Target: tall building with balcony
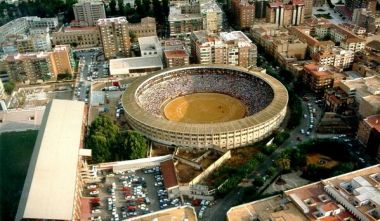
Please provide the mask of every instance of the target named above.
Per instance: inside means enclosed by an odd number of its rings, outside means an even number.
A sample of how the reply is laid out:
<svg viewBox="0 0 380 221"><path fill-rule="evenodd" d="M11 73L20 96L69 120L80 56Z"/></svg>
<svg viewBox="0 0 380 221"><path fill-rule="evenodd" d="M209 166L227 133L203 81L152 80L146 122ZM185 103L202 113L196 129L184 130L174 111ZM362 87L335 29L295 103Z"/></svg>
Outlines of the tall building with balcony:
<svg viewBox="0 0 380 221"><path fill-rule="evenodd" d="M100 37L100 33L98 27L62 27L60 30L51 34L51 41L53 46L63 44L69 44L76 47L77 48L83 48L98 47L102 45Z"/></svg>
<svg viewBox="0 0 380 221"><path fill-rule="evenodd" d="M257 55L257 50L256 46L252 42L245 34L240 31L236 31L228 33L227 32L223 32L218 35L208 33L205 31L199 31L197 32L193 32L191 36L191 40L192 56L196 59L197 63L204 64L224 64L247 67L254 66L256 65Z"/></svg>
<svg viewBox="0 0 380 221"><path fill-rule="evenodd" d="M168 18L170 30L170 37L188 36L194 31L198 31L203 29L203 18L200 12L200 6L198 2L193 4L188 4L179 6L179 5L170 7L170 13Z"/></svg>
<svg viewBox="0 0 380 221"><path fill-rule="evenodd" d="M308 85L311 90L316 93L323 93L325 89L330 88L333 86L334 82L334 77L332 73L321 66L316 65L318 64L310 63L312 64L308 64L304 65L304 69L303 80L304 84Z"/></svg>
<svg viewBox="0 0 380 221"><path fill-rule="evenodd" d="M325 66L333 66L337 68L341 68L343 69L347 68L351 66L354 60L354 52L349 50L345 50L340 48L332 48L332 50L329 50L321 51L312 55L313 59L318 65Z"/></svg>
<svg viewBox="0 0 380 221"><path fill-rule="evenodd" d="M357 135L358 140L366 146L366 149L369 154L378 156L380 153L380 115L372 115L362 120L359 124Z"/></svg>
<svg viewBox="0 0 380 221"><path fill-rule="evenodd" d="M245 28L249 28L254 24L255 18L255 4L253 1L243 0L232 0L231 3L232 8L235 12L235 22L239 27L243 29Z"/></svg>
<svg viewBox="0 0 380 221"><path fill-rule="evenodd" d="M219 6L215 1L216 0L210 0L210 1L203 3L201 3L200 8L201 14L203 18L203 29L208 31L209 32L216 33L222 30L223 22L223 14L222 10Z"/></svg>
<svg viewBox="0 0 380 221"><path fill-rule="evenodd" d="M130 56L130 40L128 24L126 17L117 17L113 18L99 19L97 23L100 33L101 40L102 42L104 55L106 59L113 58L120 56Z"/></svg>
<svg viewBox="0 0 380 221"><path fill-rule="evenodd" d="M73 8L75 19L80 25L85 26L95 26L98 19L106 18L106 15L104 6L103 2L99 1L94 1L84 0L86 1L81 1L73 5Z"/></svg>
<svg viewBox="0 0 380 221"><path fill-rule="evenodd" d="M73 60L71 54L70 45L57 45L52 52L47 52L29 53L13 55L8 55L2 59L2 63L4 64L5 70L8 74L10 79L20 82L23 81L35 82L39 80L45 80L51 78L56 78L58 74L73 74Z"/></svg>
<svg viewBox="0 0 380 221"><path fill-rule="evenodd" d="M305 4L301 1L291 1L287 3L284 3L276 1L278 2L273 2L269 4L268 5L266 13L266 21L269 23L274 23L278 25L279 26L287 26L291 25L296 26L301 24L304 22L305 12Z"/></svg>

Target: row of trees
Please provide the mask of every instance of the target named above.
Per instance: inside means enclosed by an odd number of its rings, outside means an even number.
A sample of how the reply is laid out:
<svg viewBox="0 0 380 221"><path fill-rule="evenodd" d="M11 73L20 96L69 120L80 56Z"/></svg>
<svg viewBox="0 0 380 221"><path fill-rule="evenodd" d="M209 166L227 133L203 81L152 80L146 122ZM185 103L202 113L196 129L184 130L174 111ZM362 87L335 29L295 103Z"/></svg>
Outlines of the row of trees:
<svg viewBox="0 0 380 221"><path fill-rule="evenodd" d="M96 118L90 126L88 135L86 138L86 146L88 149L92 149L92 157L93 163L98 163L119 160L126 160L142 158L146 156L148 149L148 143L147 139L137 132L129 130L125 131L121 131L120 127L113 122L109 117L104 115L100 115L100 116Z"/></svg>
<svg viewBox="0 0 380 221"><path fill-rule="evenodd" d="M53 17L54 17L61 13L64 19L64 22L69 22L74 19L74 13L73 15L72 5L78 1L76 0L36 0L32 1L21 1L17 6L13 4L9 4L5 2L0 2L0 26L11 20L19 17L26 16Z"/></svg>
<svg viewBox="0 0 380 221"><path fill-rule="evenodd" d="M155 17L158 24L162 24L165 22L165 18L167 18L169 14L169 0L135 0L133 8L129 3L124 4L123 0L111 0L108 8L106 13L110 16L126 16L129 22L133 23L138 22L143 18L148 16Z"/></svg>

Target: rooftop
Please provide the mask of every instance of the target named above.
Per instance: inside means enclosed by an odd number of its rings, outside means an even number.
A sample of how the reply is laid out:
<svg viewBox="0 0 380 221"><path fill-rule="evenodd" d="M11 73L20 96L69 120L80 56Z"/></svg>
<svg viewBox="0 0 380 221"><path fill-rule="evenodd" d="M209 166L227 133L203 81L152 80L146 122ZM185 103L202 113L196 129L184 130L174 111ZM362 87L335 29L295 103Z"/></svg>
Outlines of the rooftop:
<svg viewBox="0 0 380 221"><path fill-rule="evenodd" d="M175 169L174 164L172 159L165 161L160 163L160 165L162 173L164 179L163 180L165 188L168 189L172 187L174 187L178 185Z"/></svg>
<svg viewBox="0 0 380 221"><path fill-rule="evenodd" d="M141 51L146 50L156 50L160 48L161 48L161 44L157 36L150 36L146 37L140 37L139 36L138 41L140 48Z"/></svg>
<svg viewBox="0 0 380 221"><path fill-rule="evenodd" d="M115 75L126 74L131 69L141 69L150 68L163 67L162 61L160 57L157 55L153 55L155 56L135 57L129 58L111 59L110 62L110 73L111 75Z"/></svg>
<svg viewBox="0 0 380 221"><path fill-rule="evenodd" d="M313 75L315 77L326 77L332 75L330 72L325 70L324 67L321 67L316 64L312 63L304 65L304 69L309 71L309 73Z"/></svg>
<svg viewBox="0 0 380 221"><path fill-rule="evenodd" d="M177 207L159 211L136 217L128 219L128 220L133 221L170 221L168 220L177 221L198 221L195 211L193 207L187 206L183 206L181 207Z"/></svg>
<svg viewBox="0 0 380 221"><path fill-rule="evenodd" d="M297 208L293 203L287 202L279 195L276 196L257 201L233 207L227 212L227 221L249 221L254 220L257 218L260 220L268 220L291 221L303 221L307 219Z"/></svg>
<svg viewBox="0 0 380 221"><path fill-rule="evenodd" d="M180 50L166 50L164 51L165 57L169 59L170 58L185 58L190 56L186 53L186 51L182 49Z"/></svg>
<svg viewBox="0 0 380 221"><path fill-rule="evenodd" d="M34 148L21 197L16 217L16 220L27 219L73 220L75 192L77 177L77 171L79 156L79 149L81 144L81 140L84 112L84 102L53 99L46 109Z"/></svg>
<svg viewBox="0 0 380 221"><path fill-rule="evenodd" d="M112 18L103 18L98 20L97 23L98 26L109 25L113 23L117 24L128 23L127 19L125 18L127 17L116 17Z"/></svg>

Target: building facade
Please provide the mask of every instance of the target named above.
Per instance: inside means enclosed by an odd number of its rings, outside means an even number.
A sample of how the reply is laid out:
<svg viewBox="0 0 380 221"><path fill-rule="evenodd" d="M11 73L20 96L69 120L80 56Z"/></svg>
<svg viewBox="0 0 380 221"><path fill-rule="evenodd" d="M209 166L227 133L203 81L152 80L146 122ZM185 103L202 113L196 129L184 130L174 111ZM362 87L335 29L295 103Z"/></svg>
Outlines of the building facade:
<svg viewBox="0 0 380 221"><path fill-rule="evenodd" d="M358 140L366 146L366 151L372 155L377 156L380 154L380 115L372 115L362 120L359 124L357 135Z"/></svg>
<svg viewBox="0 0 380 221"><path fill-rule="evenodd" d="M62 27L60 30L51 34L51 41L53 46L63 44L69 44L74 47L77 48L84 48L99 47L102 45L100 35L99 29L96 27Z"/></svg>
<svg viewBox="0 0 380 221"><path fill-rule="evenodd" d="M305 12L305 4L301 1L290 1L289 3L275 2L270 3L267 8L266 15L266 21L269 23L274 23L278 25L279 26L287 26L291 25L293 26L297 26L303 23L304 22Z"/></svg>
<svg viewBox="0 0 380 221"><path fill-rule="evenodd" d="M165 64L167 68L176 67L180 67L184 66L189 65L189 56L187 52L183 49L178 49L174 50L165 50L164 53Z"/></svg>
<svg viewBox="0 0 380 221"><path fill-rule="evenodd" d="M325 89L330 88L333 86L334 82L334 77L332 73L328 71L323 67L318 66L317 64L311 63L312 64L308 64L304 65L304 69L303 80L304 84L308 86L313 92L318 93L323 93Z"/></svg>
<svg viewBox="0 0 380 221"><path fill-rule="evenodd" d="M168 18L170 29L170 37L184 37L189 36L191 32L201 30L203 29L203 19L200 13L200 4L191 5L187 4L180 6L174 6L170 7L170 13Z"/></svg>
<svg viewBox="0 0 380 221"><path fill-rule="evenodd" d="M250 2L246 0L232 0L231 3L232 8L235 12L236 13L235 18L235 22L239 27L243 29L245 28L249 28L254 24L255 18L255 4L254 2Z"/></svg>
<svg viewBox="0 0 380 221"><path fill-rule="evenodd" d="M128 24L126 17L115 17L117 18L112 18L100 19L96 22L100 32L100 36L102 43L104 55L106 59L113 58L119 56L130 56L130 40Z"/></svg>
<svg viewBox="0 0 380 221"><path fill-rule="evenodd" d="M132 23L134 24L129 23L128 26L129 31L133 33L135 36L135 40L140 37L146 37L153 36L157 36L156 27L156 22L155 18L151 17L144 17L146 18L142 18L140 23Z"/></svg>
<svg viewBox="0 0 380 221"><path fill-rule="evenodd" d="M81 1L73 5L73 13L74 11L75 20L81 24L83 26L95 26L98 19L102 19L107 17L106 16L104 5L103 2L99 1L90 1L86 0L88 1Z"/></svg>
<svg viewBox="0 0 380 221"><path fill-rule="evenodd" d="M257 47L252 42L245 34L240 31L236 31L228 33L223 31L220 35L216 35L210 34L205 31L198 31L192 33L190 38L191 40L192 56L196 59L197 63L202 64L227 64L237 66L247 67L256 65L257 55Z"/></svg>
<svg viewBox="0 0 380 221"><path fill-rule="evenodd" d="M223 22L223 12L222 10L217 3L213 0L201 4L200 7L201 14L203 18L203 29L213 33L216 33L222 30Z"/></svg>

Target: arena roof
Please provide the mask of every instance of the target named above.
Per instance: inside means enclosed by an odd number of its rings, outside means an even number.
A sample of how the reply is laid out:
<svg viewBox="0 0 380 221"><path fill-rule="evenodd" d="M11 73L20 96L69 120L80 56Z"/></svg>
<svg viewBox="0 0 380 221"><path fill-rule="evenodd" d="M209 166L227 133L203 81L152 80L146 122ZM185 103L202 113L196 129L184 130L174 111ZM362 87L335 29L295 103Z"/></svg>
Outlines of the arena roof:
<svg viewBox="0 0 380 221"><path fill-rule="evenodd" d="M84 102L61 100L54 99L47 107L34 148L20 201L16 217L16 220L27 219L71 220L73 219L75 193L77 178L77 170L82 131L82 127L84 111Z"/></svg>
<svg viewBox="0 0 380 221"><path fill-rule="evenodd" d="M134 81L128 88L122 97L124 109L128 115L141 123L157 129L178 133L205 134L225 133L229 131L235 131L265 122L266 122L285 108L286 108L288 100L288 93L283 84L274 78L267 74L250 72L246 69L242 67L231 66L227 65L192 65L180 68L172 68L163 70L140 78ZM174 72L182 70L195 69L198 68L205 68L226 69L240 71L244 73L251 74L261 79L270 85L274 92L274 97L271 103L261 111L250 116L240 119L227 122L219 123L195 124L175 122L155 117L150 113L141 108L136 101L135 93L139 86L145 82L159 75L165 74L169 72Z"/></svg>

